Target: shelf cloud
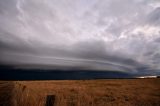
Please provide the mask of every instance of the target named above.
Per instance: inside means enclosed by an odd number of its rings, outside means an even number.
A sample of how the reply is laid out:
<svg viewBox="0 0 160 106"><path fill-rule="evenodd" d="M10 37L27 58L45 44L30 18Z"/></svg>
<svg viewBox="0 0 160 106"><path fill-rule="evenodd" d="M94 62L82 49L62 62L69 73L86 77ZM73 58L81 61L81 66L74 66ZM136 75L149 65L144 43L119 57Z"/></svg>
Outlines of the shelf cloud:
<svg viewBox="0 0 160 106"><path fill-rule="evenodd" d="M76 67L82 69L110 70L125 71L131 73L140 73L160 74L160 4L160 0L87 0L18 0L1 0L0 4L0 63L2 64L18 66L26 64L33 65L43 65L57 67Z"/></svg>

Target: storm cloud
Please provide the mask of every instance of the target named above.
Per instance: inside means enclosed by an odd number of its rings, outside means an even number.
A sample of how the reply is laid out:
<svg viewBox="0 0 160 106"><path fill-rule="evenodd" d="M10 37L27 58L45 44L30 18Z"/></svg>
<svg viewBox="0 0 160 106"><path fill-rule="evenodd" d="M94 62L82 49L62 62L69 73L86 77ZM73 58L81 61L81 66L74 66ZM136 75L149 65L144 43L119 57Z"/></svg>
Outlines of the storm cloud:
<svg viewBox="0 0 160 106"><path fill-rule="evenodd" d="M32 65L43 65L57 67L74 67L87 69L108 70L126 71L132 73L146 73L155 74L160 73L160 9L160 4L159 0L60 0L11 0L0 0L0 63L3 64L12 65L16 66L25 64Z"/></svg>

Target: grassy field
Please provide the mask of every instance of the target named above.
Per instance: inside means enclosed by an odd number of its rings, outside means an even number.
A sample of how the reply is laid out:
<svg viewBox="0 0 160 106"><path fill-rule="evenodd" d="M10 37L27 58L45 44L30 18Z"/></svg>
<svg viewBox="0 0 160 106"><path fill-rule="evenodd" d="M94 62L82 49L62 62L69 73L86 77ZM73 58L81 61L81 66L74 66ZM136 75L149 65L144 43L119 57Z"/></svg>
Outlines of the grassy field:
<svg viewBox="0 0 160 106"><path fill-rule="evenodd" d="M157 79L126 79L94 80L62 80L40 81L0 81L0 106L50 106L48 105L47 104L47 96L52 96L54 100L52 101L53 103L54 101L53 106L160 106L160 80L159 78Z"/></svg>

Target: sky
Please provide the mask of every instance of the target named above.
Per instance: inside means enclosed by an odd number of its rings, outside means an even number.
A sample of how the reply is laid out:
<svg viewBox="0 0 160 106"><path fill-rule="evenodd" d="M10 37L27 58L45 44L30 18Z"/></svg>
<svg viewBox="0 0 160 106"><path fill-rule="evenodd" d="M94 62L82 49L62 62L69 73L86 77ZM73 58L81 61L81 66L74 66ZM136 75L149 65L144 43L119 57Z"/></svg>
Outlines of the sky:
<svg viewBox="0 0 160 106"><path fill-rule="evenodd" d="M27 68L33 68L35 66L39 68L45 67L52 68L58 67L61 68L74 68L94 70L105 70L103 71L111 70L122 71L132 73L137 73L160 74L160 4L160 0L0 0L0 64L17 66L21 65L26 68L24 65L31 65Z"/></svg>

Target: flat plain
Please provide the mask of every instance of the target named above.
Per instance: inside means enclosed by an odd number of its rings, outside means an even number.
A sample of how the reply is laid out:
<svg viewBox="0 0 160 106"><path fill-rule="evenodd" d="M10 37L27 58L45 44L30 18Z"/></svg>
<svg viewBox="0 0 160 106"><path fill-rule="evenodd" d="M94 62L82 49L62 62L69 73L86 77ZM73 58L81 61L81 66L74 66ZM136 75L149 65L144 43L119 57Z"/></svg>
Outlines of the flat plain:
<svg viewBox="0 0 160 106"><path fill-rule="evenodd" d="M160 106L160 78L156 78L154 79L120 79L88 80L51 80L45 81L47 80L39 81L0 81L0 106ZM51 102L53 103L48 103Z"/></svg>

